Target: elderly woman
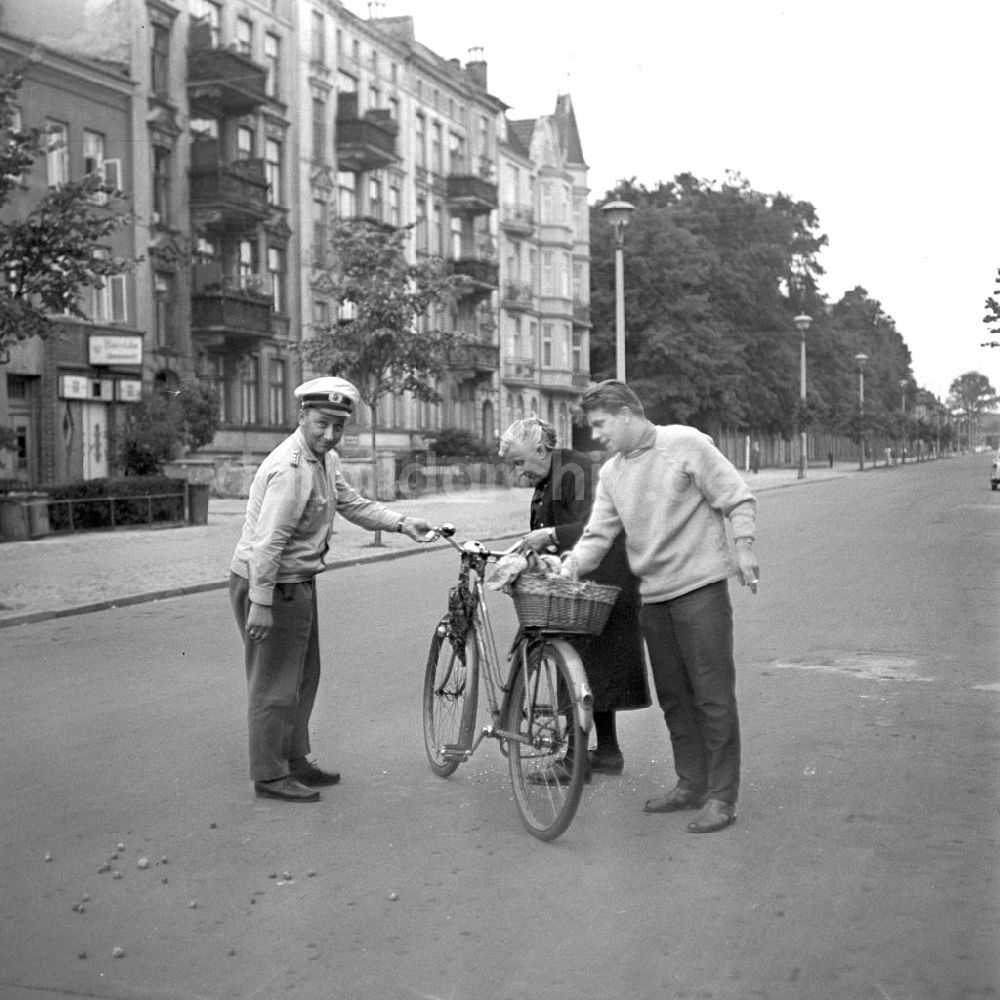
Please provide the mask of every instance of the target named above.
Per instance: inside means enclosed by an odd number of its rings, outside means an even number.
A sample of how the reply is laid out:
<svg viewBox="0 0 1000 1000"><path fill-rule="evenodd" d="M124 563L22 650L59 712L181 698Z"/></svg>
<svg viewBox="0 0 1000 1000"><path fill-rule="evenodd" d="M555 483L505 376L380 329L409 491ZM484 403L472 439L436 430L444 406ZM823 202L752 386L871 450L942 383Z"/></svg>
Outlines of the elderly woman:
<svg viewBox="0 0 1000 1000"><path fill-rule="evenodd" d="M638 622L639 601L638 582L628 568L623 536L619 537L592 577L597 582L617 585L622 588L602 635L581 643L580 652L594 697L594 726L598 745L588 753L591 767L597 773L621 774L625 762L617 738L615 711L648 707L651 703L646 677L642 637ZM530 510L530 531L523 540L534 551L569 550L579 540L590 513L597 482L598 466L585 454L557 447L556 430L546 421L534 417L514 422L500 438L500 457L516 472L519 481L535 487Z"/></svg>

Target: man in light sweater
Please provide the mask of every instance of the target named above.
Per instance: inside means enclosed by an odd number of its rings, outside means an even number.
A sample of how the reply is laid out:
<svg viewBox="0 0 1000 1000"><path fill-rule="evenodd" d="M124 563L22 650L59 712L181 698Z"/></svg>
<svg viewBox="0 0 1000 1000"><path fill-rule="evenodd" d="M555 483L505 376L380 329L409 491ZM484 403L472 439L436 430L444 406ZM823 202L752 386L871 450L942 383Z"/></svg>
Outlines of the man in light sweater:
<svg viewBox="0 0 1000 1000"><path fill-rule="evenodd" d="M656 426L646 419L642 403L626 383L609 379L585 391L580 403L595 440L613 455L603 466L591 514L582 536L564 562L563 574L593 572L618 535L624 532L630 568L640 580L640 623L649 653L655 686L671 739L678 784L665 795L646 801L645 812L658 813L700 809L686 828L695 834L721 830L735 822L740 772L740 739L733 653L733 627L728 578L736 576L756 593L759 567L753 550L756 500L735 468L703 433L682 425Z"/></svg>

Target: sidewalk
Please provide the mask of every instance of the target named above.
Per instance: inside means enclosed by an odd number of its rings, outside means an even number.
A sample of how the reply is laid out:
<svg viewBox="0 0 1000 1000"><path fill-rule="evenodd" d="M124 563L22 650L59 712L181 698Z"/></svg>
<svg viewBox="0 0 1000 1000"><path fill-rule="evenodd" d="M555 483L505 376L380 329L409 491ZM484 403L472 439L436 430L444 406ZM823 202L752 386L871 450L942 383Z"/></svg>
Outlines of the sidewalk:
<svg viewBox="0 0 1000 1000"><path fill-rule="evenodd" d="M211 499L207 526L83 533L0 544L0 627L42 620L225 587L228 576L228 564L241 530L246 500ZM485 540L512 538L526 531L531 489L499 487L430 495L420 499L396 501L388 505L402 514L425 517L434 524L454 523L461 537ZM412 555L447 544L442 541L419 547L407 537L382 532L382 547L372 547L373 534L338 517L328 559L328 571L359 562ZM855 474L857 467L843 462L834 468L811 467L805 480L800 482L794 469L765 470L744 476L756 493Z"/></svg>

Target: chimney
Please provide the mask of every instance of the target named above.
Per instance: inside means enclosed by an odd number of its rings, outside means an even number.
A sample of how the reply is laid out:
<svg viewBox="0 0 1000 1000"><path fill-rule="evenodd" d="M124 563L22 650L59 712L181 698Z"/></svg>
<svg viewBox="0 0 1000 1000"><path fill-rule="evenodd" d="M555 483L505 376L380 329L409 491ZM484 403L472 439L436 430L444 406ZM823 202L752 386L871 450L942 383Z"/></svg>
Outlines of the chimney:
<svg viewBox="0 0 1000 1000"><path fill-rule="evenodd" d="M484 56L484 49L480 46L472 47L468 50L469 59L466 65L466 71L473 83L484 90L488 90L487 77L487 63Z"/></svg>

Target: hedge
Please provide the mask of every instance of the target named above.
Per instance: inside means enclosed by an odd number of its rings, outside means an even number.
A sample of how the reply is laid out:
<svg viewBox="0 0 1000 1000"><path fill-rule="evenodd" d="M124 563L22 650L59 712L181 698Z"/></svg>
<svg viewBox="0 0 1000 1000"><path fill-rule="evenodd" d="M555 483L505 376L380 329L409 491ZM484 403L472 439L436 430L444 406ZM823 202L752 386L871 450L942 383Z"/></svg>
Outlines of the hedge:
<svg viewBox="0 0 1000 1000"><path fill-rule="evenodd" d="M163 476L103 478L39 487L37 491L47 493L50 501L73 500L78 502L71 504L49 502L49 522L52 531L71 530L70 511L72 506L72 528L76 530L183 521L185 480ZM114 520L112 526L111 505L107 498L117 498L114 503ZM175 494L165 497L161 494Z"/></svg>

